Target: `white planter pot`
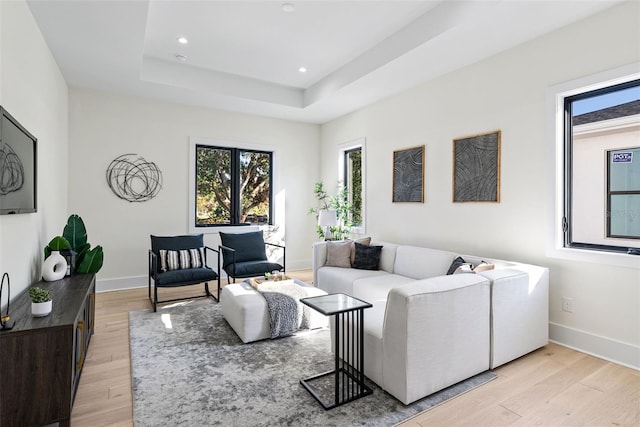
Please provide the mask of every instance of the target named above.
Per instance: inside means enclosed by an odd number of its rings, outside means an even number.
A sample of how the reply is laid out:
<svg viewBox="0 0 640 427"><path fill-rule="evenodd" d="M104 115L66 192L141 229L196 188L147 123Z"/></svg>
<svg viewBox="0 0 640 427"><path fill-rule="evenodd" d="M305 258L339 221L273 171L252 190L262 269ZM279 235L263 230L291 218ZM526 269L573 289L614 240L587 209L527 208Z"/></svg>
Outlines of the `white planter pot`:
<svg viewBox="0 0 640 427"><path fill-rule="evenodd" d="M52 310L52 302L51 300L46 302L40 303L36 303L32 302L31 304L31 308L32 314L34 317L43 317L48 315Z"/></svg>
<svg viewBox="0 0 640 427"><path fill-rule="evenodd" d="M67 269L67 263L65 258L57 251L52 251L49 257L47 257L42 266L42 278L46 281L53 281L62 279L66 275Z"/></svg>

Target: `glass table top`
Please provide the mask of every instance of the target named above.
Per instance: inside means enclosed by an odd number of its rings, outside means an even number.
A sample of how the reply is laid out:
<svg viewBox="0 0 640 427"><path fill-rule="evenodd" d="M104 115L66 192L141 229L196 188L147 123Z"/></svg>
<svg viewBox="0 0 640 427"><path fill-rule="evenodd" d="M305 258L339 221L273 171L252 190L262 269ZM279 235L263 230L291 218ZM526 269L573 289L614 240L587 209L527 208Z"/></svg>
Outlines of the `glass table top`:
<svg viewBox="0 0 640 427"><path fill-rule="evenodd" d="M345 294L338 293L305 298L300 299L301 302L325 315L330 315L350 311L373 307L370 303L350 296Z"/></svg>

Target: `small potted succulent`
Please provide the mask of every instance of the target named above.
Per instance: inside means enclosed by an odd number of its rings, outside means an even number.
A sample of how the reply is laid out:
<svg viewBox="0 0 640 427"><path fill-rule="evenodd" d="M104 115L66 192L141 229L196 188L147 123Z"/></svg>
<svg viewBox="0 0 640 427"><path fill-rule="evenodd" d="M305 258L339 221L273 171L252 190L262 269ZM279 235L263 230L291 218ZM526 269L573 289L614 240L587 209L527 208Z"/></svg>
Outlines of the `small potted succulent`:
<svg viewBox="0 0 640 427"><path fill-rule="evenodd" d="M28 293L32 302L31 307L33 317L43 317L48 315L52 310L52 301L50 291L43 289L39 287L34 287L29 289Z"/></svg>

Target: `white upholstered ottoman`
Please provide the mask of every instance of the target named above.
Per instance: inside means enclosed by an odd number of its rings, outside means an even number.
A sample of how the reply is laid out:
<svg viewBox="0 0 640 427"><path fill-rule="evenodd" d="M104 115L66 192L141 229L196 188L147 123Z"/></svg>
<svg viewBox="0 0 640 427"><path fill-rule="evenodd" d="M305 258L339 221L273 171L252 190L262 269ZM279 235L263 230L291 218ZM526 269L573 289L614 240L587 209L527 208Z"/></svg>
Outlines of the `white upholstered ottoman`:
<svg viewBox="0 0 640 427"><path fill-rule="evenodd" d="M222 288L220 302L222 309L223 316L244 343L271 338L269 310L265 298L246 281L227 285ZM325 327L329 324L326 317L312 310L309 323L310 329ZM294 278L294 283L304 287L308 296L324 295L326 292Z"/></svg>

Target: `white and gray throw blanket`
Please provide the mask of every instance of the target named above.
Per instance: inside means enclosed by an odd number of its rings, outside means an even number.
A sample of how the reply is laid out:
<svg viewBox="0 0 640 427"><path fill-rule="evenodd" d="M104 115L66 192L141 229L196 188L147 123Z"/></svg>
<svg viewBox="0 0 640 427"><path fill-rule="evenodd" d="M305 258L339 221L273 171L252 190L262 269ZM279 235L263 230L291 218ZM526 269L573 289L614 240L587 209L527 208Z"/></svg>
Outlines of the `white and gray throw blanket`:
<svg viewBox="0 0 640 427"><path fill-rule="evenodd" d="M252 281L251 284L257 291L261 293L266 300L270 316L271 338L275 338L290 335L294 333L299 329L305 329L309 327L311 313L310 308L299 301L300 299L311 295L307 292L307 288L294 283L292 279L278 282L272 281L263 281L265 282Z"/></svg>

